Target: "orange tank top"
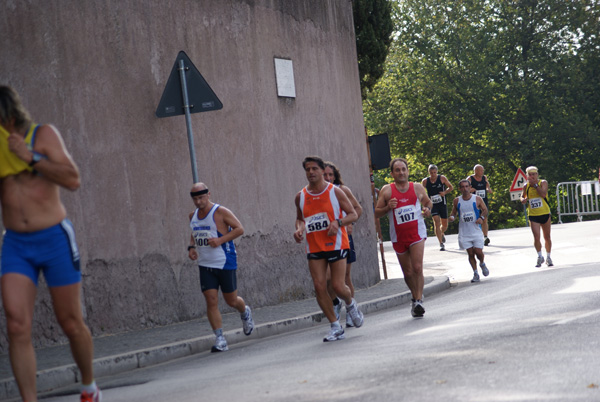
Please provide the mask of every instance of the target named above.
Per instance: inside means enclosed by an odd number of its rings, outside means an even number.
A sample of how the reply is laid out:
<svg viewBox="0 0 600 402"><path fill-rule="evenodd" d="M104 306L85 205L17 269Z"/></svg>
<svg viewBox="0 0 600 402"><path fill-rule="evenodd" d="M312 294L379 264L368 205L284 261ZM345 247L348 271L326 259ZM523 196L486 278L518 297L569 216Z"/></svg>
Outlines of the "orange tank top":
<svg viewBox="0 0 600 402"><path fill-rule="evenodd" d="M330 182L322 193L317 194L313 194L308 191L306 187L302 189L300 197L300 208L302 212L305 223L306 243L306 252L311 253L349 249L349 245L347 233L345 227L341 227L335 236L329 236L327 235L331 222L344 216L338 200L335 194L335 186Z"/></svg>

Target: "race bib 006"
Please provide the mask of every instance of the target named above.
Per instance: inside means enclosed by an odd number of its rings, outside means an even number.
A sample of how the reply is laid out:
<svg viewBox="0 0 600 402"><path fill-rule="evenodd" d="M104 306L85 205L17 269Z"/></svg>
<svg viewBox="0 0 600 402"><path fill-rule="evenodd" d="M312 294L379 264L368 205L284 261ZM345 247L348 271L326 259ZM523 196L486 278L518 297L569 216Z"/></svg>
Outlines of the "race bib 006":
<svg viewBox="0 0 600 402"><path fill-rule="evenodd" d="M417 220L417 213L416 209L414 205L405 206L400 208L396 208L394 211L395 218L398 225L404 224L409 222Z"/></svg>
<svg viewBox="0 0 600 402"><path fill-rule="evenodd" d="M328 230L330 223L326 212L316 214L309 217L305 219L306 232L309 233L326 230Z"/></svg>

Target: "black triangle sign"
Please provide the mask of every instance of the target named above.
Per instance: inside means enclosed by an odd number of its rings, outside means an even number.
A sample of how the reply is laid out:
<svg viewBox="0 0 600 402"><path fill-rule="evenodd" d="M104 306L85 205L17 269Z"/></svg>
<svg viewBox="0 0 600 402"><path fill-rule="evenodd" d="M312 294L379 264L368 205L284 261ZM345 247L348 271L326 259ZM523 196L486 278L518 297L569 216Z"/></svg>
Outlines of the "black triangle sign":
<svg viewBox="0 0 600 402"><path fill-rule="evenodd" d="M184 60L186 69L184 73L186 79L188 96L190 105L190 113L196 113L222 109L223 105L214 92L188 57L185 52L180 51L169 76L167 83L156 111L156 116L160 118L167 117L176 116L185 114L183 98L179 70L180 60Z"/></svg>

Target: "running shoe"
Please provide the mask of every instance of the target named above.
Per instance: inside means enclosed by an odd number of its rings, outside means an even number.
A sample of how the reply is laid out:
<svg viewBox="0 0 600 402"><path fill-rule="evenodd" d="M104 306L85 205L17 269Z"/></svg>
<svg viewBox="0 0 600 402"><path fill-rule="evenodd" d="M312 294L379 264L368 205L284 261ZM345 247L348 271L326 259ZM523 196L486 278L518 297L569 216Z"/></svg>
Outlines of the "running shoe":
<svg viewBox="0 0 600 402"><path fill-rule="evenodd" d="M323 342L331 342L344 339L345 337L343 328L339 327L340 328L331 328L328 334L324 337Z"/></svg>
<svg viewBox="0 0 600 402"><path fill-rule="evenodd" d="M243 331L245 335L249 336L252 332L254 328L254 324L251 310L249 306L246 306L245 311L245 313L242 313L241 316L243 323Z"/></svg>
<svg viewBox="0 0 600 402"><path fill-rule="evenodd" d="M482 272L483 276L487 277L489 275L489 271L485 263L483 261L480 265Z"/></svg>
<svg viewBox="0 0 600 402"><path fill-rule="evenodd" d="M96 389L93 393L89 393L85 391L82 392L80 396L80 401L83 402L101 402L102 400L102 393L98 387L96 387Z"/></svg>
<svg viewBox="0 0 600 402"><path fill-rule="evenodd" d="M336 319L337 320L341 319L340 318L340 314L342 306L342 304L338 299L338 304L333 306Z"/></svg>
<svg viewBox="0 0 600 402"><path fill-rule="evenodd" d="M546 259L546 263L548 267L552 267L554 265L553 262L550 257L547 257Z"/></svg>
<svg viewBox="0 0 600 402"><path fill-rule="evenodd" d="M490 243L490 239L487 237L485 237L484 242L484 246L488 246Z"/></svg>
<svg viewBox="0 0 600 402"><path fill-rule="evenodd" d="M544 263L544 259L543 256L538 256L537 260L536 267L542 267L540 266Z"/></svg>
<svg viewBox="0 0 600 402"><path fill-rule="evenodd" d="M447 242L446 241L445 235L443 233L442 242L443 243Z"/></svg>
<svg viewBox="0 0 600 402"><path fill-rule="evenodd" d="M346 309L351 318L352 322L357 329L363 325L364 317L363 313L359 310L358 306L355 300L353 298L351 305L346 307Z"/></svg>
<svg viewBox="0 0 600 402"><path fill-rule="evenodd" d="M226 339L222 336L216 338L216 340L215 344L211 349L211 353L221 352L229 350L227 344Z"/></svg>
<svg viewBox="0 0 600 402"><path fill-rule="evenodd" d="M346 327L348 328L355 327L355 326L349 313L347 311L346 316Z"/></svg>
<svg viewBox="0 0 600 402"><path fill-rule="evenodd" d="M425 310L422 300L418 299L419 300L414 300L412 301L411 314L413 317L423 317Z"/></svg>
<svg viewBox="0 0 600 402"><path fill-rule="evenodd" d="M440 251L445 251L445 247L444 243L440 243Z"/></svg>
<svg viewBox="0 0 600 402"><path fill-rule="evenodd" d="M476 272L474 272L474 275L472 279L471 278L471 283L480 282L480 277L478 273Z"/></svg>

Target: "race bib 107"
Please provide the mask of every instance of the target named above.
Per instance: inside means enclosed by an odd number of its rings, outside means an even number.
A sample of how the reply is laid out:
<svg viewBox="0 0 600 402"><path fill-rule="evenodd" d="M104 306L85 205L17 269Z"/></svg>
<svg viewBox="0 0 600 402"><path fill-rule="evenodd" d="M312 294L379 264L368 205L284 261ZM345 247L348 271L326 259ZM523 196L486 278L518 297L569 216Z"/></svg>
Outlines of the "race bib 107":
<svg viewBox="0 0 600 402"><path fill-rule="evenodd" d="M394 209L394 213L396 221L398 225L404 224L409 222L417 220L417 211L415 205L406 206Z"/></svg>

